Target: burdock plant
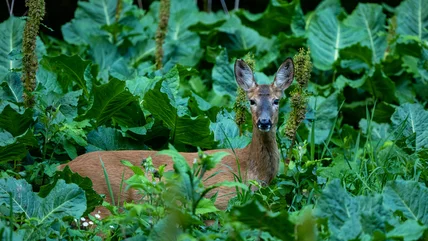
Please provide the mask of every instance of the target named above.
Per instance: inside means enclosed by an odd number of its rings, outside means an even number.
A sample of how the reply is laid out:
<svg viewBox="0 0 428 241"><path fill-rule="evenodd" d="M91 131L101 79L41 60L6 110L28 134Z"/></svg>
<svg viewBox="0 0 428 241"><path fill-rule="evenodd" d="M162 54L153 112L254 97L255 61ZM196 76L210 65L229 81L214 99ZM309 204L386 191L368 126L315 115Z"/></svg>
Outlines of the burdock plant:
<svg viewBox="0 0 428 241"><path fill-rule="evenodd" d="M44 16L45 12L45 4L44 0L27 0L25 5L29 8L28 13L28 17L26 22L24 31L23 36L23 47L22 51L23 53L23 75L22 79L24 87L24 94L23 92L24 103L26 107L32 107L34 104L34 99L33 92L36 86L36 73L38 66L38 61L36 53L36 40L39 30L39 26Z"/></svg>
<svg viewBox="0 0 428 241"><path fill-rule="evenodd" d="M246 120L247 104L247 100L246 93L242 88L238 86L237 93L237 97L233 108L236 114L235 117L235 121L237 125L238 125L240 130L240 134L242 134L242 128L243 124L245 124ZM244 61L248 64L252 71L254 71L255 65L254 55L250 52L244 57Z"/></svg>
<svg viewBox="0 0 428 241"><path fill-rule="evenodd" d="M291 144L288 153L286 162L288 163L292 155L292 151L295 142L297 130L300 125L305 118L306 112L307 103L307 99L308 95L306 89L311 76L312 67L312 63L310 57L310 50L305 51L302 47L297 54L293 58L295 69L295 78L298 84L297 84L296 88L292 91L290 100L291 104L292 110L286 124L285 131L285 135L291 140Z"/></svg>
<svg viewBox="0 0 428 241"><path fill-rule="evenodd" d="M160 3L159 18L159 22L156 34L156 50L155 57L156 65L156 69L161 69L163 65L162 63L163 59L163 44L165 40L168 24L170 13L170 0L161 0Z"/></svg>

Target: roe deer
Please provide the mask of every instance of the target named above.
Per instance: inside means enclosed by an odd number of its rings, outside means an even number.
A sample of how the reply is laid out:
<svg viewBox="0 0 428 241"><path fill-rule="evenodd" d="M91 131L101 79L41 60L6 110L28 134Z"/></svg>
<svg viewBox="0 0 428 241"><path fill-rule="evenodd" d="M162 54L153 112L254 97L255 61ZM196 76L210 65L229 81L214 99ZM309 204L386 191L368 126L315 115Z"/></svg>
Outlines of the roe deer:
<svg viewBox="0 0 428 241"><path fill-rule="evenodd" d="M280 158L276 139L276 128L278 117L279 100L283 95L284 90L289 87L293 80L294 74L294 65L291 58L287 58L278 69L273 83L259 85L255 82L252 70L243 60L237 59L234 67L237 84L245 91L250 102L253 125L252 141L246 148L233 150L229 149L209 150L204 153L210 154L219 151L225 151L231 154L223 158L221 162L212 170L206 173L206 177L218 172L218 174L204 181L204 185L211 185L223 181L234 181L233 173L238 173L237 159L239 162L243 181L256 180L265 185L270 183L277 173ZM111 201L100 161L101 157L108 174L114 197L118 197L122 180L122 174L124 170L124 178L129 178L133 172L121 164L120 160L127 160L136 166L140 166L142 160L151 156L155 167L168 163L165 170L172 170L172 161L169 156L157 155L155 151L127 150L125 151L108 151L92 152L79 156L67 164L61 165L59 169L69 166L71 170L91 179L93 183L93 188L97 193L106 194L107 201ZM221 187L217 189L218 195L215 205L221 209L225 209L230 198L229 193L235 189ZM139 195L133 191L121 192L120 200L132 201L138 199ZM191 166L198 153L181 153ZM101 208L102 212L107 211Z"/></svg>

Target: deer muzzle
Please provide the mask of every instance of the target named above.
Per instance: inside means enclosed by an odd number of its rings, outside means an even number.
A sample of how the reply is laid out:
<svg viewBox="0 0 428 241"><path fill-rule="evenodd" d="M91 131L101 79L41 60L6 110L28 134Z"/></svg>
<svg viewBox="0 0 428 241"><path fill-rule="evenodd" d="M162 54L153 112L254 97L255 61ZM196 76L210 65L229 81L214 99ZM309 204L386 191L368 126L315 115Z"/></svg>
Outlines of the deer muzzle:
<svg viewBox="0 0 428 241"><path fill-rule="evenodd" d="M269 132L271 130L272 124L271 120L269 119L259 119L257 122L257 126L260 131L265 132Z"/></svg>

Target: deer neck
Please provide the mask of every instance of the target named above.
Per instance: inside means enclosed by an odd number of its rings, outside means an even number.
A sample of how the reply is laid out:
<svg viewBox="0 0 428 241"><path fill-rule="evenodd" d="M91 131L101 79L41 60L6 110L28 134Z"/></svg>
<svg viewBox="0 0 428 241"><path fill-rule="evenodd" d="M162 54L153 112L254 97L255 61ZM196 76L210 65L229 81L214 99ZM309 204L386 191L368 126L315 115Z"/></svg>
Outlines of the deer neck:
<svg viewBox="0 0 428 241"><path fill-rule="evenodd" d="M247 149L249 165L248 166L248 179L255 179L262 182L263 185L270 183L277 173L278 169L279 161L279 153L277 144L276 139L276 128L272 126L272 130L268 132L263 132L259 131L257 127L253 127L253 134L251 143L246 147Z"/></svg>

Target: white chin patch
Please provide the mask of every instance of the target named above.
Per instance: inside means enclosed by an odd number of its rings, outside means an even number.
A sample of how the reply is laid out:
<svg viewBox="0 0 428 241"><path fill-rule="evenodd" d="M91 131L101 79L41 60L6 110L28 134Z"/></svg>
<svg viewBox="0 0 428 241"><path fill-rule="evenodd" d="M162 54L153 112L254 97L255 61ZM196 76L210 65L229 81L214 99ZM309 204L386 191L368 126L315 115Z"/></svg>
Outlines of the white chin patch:
<svg viewBox="0 0 428 241"><path fill-rule="evenodd" d="M272 127L263 128L262 125L258 125L258 127L259 131L264 132L269 132L271 128Z"/></svg>

